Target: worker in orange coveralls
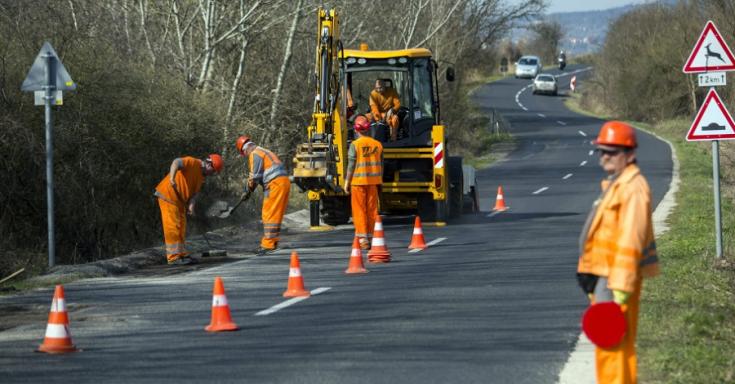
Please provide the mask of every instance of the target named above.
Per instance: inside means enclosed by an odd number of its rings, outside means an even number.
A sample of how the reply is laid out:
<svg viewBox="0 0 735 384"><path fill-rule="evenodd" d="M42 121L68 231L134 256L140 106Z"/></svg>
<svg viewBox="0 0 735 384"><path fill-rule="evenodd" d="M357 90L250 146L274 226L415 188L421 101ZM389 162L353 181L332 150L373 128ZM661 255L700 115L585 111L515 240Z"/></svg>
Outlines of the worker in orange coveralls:
<svg viewBox="0 0 735 384"><path fill-rule="evenodd" d="M381 143L367 135L371 124L365 116L360 115L355 118L354 128L358 137L350 145L348 152L348 168L346 176L345 190L351 194L352 216L355 229L355 236L359 239L361 249L368 249L374 228L375 219L378 214L378 187L382 184L383 164L383 148Z"/></svg>
<svg viewBox="0 0 735 384"><path fill-rule="evenodd" d="M171 164L168 176L163 179L157 186L154 194L157 198L161 213L166 250L167 264L190 264L197 261L189 257L185 249L186 225L186 214L193 215L195 206L196 197L202 186L206 177L222 171L224 163L220 155L211 153L204 161L188 156L175 159Z"/></svg>
<svg viewBox="0 0 735 384"><path fill-rule="evenodd" d="M248 136L243 135L236 140L236 147L241 156L248 157L250 171L246 189L252 192L259 184L263 186L264 194L262 213L262 221L264 229L264 234L261 240L260 247L254 252L259 255L263 255L275 251L278 247L282 220L287 208L290 189L290 181L284 166L278 157L272 152L255 144Z"/></svg>
<svg viewBox="0 0 735 384"><path fill-rule="evenodd" d="M390 141L396 141L398 128L399 124L398 111L401 105L399 96L395 89L387 87L384 80L376 79L374 90L370 92L369 103L371 111L370 117L375 122L384 121L390 126Z"/></svg>
<svg viewBox="0 0 735 384"><path fill-rule="evenodd" d="M597 384L635 384L637 380L637 361L635 345L642 281L643 277L652 277L660 273L653 230L651 193L648 184L637 165L635 149L637 145L634 129L628 124L617 121L609 121L602 126L595 144L600 155L600 165L609 175L602 183L602 193L593 206L580 237L581 254L578 265L578 278L580 284L593 303L612 301L620 305L627 323L627 330L620 344L609 349L595 348Z"/></svg>

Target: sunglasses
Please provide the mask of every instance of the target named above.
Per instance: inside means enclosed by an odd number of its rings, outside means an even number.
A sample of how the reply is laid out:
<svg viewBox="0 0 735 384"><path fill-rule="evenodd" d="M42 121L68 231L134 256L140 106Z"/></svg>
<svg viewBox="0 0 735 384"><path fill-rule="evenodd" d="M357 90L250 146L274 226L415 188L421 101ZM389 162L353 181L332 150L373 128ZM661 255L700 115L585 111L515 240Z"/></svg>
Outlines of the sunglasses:
<svg viewBox="0 0 735 384"><path fill-rule="evenodd" d="M625 152L625 150L623 149L617 149L611 150L607 149L597 148L596 151L601 155L599 156L606 155L611 156L615 156L621 153Z"/></svg>

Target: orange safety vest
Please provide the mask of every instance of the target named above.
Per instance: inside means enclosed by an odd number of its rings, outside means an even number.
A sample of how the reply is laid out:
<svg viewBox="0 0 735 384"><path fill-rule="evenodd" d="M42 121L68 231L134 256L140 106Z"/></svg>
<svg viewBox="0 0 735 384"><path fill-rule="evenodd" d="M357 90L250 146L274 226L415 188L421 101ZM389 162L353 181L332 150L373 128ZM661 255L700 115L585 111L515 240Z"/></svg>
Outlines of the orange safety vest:
<svg viewBox="0 0 735 384"><path fill-rule="evenodd" d="M399 97L394 88L386 88L383 94L380 93L375 90L371 91L369 102L371 111L375 119L382 119L385 112L392 108L397 112L401 105Z"/></svg>
<svg viewBox="0 0 735 384"><path fill-rule="evenodd" d="M169 181L169 176L164 177L162 181L157 185L155 195L163 200L176 205L185 205L195 194L199 192L204 182L204 177L202 169L202 161L193 157L186 156L181 158L183 165L176 173L175 178L177 189L174 190Z"/></svg>
<svg viewBox="0 0 735 384"><path fill-rule="evenodd" d="M363 136L350 143L354 148L356 156L355 163L355 168L353 172L351 185L378 185L382 184L383 166L382 160L383 148L380 142L368 136Z"/></svg>
<svg viewBox="0 0 735 384"><path fill-rule="evenodd" d="M597 203L595 214L586 233L582 233L582 252L578 265L578 272L607 277L609 289L634 292L636 285L642 277L651 277L660 273L653 230L650 188L637 165L629 164L611 185L609 181L603 182L603 189L608 188Z"/></svg>
<svg viewBox="0 0 735 384"><path fill-rule="evenodd" d="M271 181L280 176L288 176L285 168L278 157L272 152L259 146L249 154L250 175L250 179L266 186Z"/></svg>

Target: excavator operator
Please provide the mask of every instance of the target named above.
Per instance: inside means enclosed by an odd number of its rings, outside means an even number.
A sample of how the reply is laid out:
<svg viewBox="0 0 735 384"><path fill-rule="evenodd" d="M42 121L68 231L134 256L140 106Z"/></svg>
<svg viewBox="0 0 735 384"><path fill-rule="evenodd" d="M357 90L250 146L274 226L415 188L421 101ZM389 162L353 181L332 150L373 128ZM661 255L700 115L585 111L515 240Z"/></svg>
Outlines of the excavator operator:
<svg viewBox="0 0 735 384"><path fill-rule="evenodd" d="M390 128L390 141L396 141L398 128L399 124L398 111L401 105L399 96L395 89L391 87L387 87L385 81L381 79L376 79L374 90L370 94L369 101L371 112L368 118L376 122L384 121Z"/></svg>

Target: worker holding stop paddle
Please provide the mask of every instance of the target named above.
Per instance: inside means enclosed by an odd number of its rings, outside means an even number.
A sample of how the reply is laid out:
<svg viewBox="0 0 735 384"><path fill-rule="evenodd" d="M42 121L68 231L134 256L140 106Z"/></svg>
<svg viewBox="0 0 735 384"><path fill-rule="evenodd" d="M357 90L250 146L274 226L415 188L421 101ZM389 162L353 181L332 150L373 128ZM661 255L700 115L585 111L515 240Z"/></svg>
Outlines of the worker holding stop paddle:
<svg viewBox="0 0 735 384"><path fill-rule="evenodd" d="M609 175L602 183L602 193L594 203L580 237L580 256L577 274L580 285L590 299L592 304L583 317L583 329L592 342L596 344L596 375L598 384L635 384L637 376L635 343L642 278L656 276L659 271L655 242L653 234L651 196L649 185L637 165L635 152L637 142L634 129L629 124L611 120L603 125L595 142L600 158L600 165Z"/></svg>

